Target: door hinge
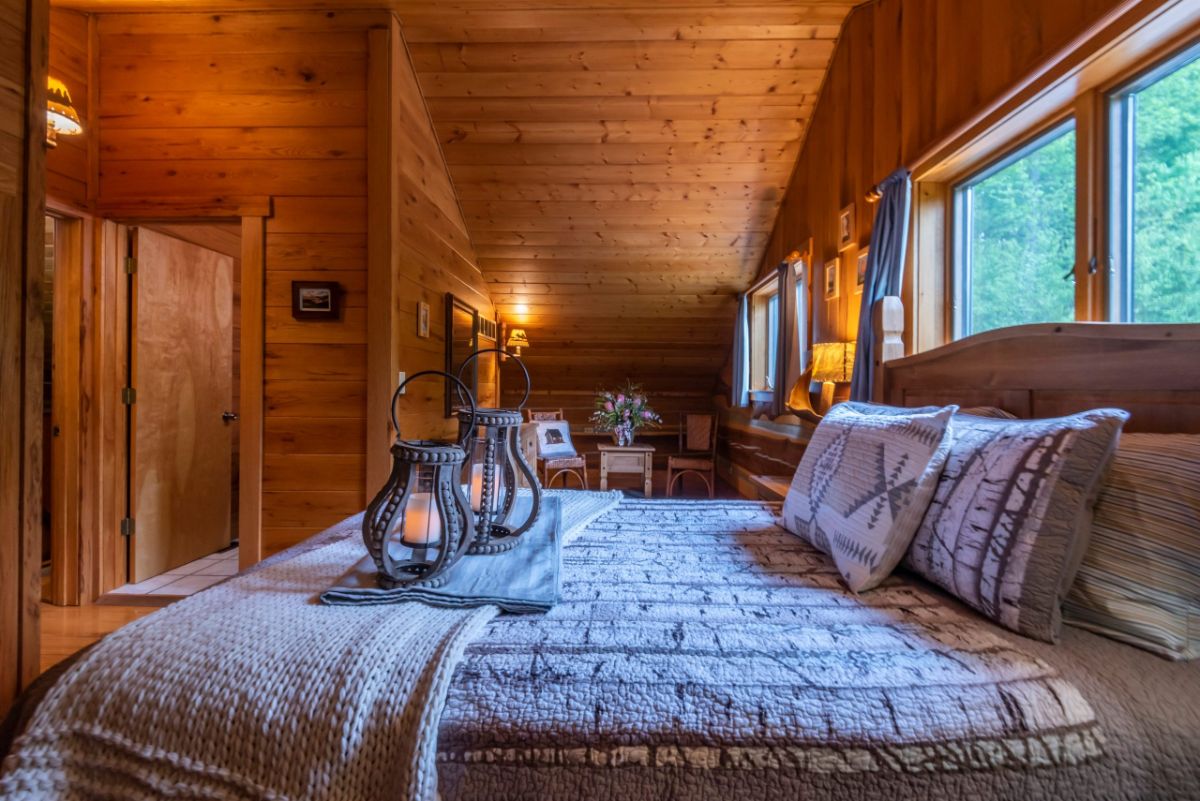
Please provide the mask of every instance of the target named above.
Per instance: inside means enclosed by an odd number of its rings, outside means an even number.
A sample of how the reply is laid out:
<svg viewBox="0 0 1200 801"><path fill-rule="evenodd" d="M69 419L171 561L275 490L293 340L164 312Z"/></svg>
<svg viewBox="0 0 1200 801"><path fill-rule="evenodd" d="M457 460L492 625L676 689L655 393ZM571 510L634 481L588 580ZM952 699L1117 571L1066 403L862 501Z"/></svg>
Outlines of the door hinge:
<svg viewBox="0 0 1200 801"><path fill-rule="evenodd" d="M120 534L124 537L129 537L133 535L135 531L135 520L127 517L122 519L120 523Z"/></svg>
<svg viewBox="0 0 1200 801"><path fill-rule="evenodd" d="M123 387L121 395L121 400L124 405L132 405L136 403L136 390L132 387Z"/></svg>
<svg viewBox="0 0 1200 801"><path fill-rule="evenodd" d="M137 271L137 259L133 257L127 257L125 260L125 272L129 275L134 275Z"/></svg>

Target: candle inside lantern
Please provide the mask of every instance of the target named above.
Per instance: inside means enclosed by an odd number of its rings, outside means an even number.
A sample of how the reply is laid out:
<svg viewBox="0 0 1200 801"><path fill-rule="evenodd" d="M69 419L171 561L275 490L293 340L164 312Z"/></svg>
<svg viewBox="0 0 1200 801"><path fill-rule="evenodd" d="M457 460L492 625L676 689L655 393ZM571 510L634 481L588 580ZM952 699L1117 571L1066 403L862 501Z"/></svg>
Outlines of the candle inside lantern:
<svg viewBox="0 0 1200 801"><path fill-rule="evenodd" d="M479 513L482 509L482 492L484 484L483 478L484 464L474 464L471 471L470 490L470 501L473 512ZM494 510L499 500L501 482L498 470L493 477L493 483L490 506Z"/></svg>
<svg viewBox="0 0 1200 801"><path fill-rule="evenodd" d="M406 545L426 547L439 544L441 536L442 521L432 493L412 493L405 508L401 541Z"/></svg>

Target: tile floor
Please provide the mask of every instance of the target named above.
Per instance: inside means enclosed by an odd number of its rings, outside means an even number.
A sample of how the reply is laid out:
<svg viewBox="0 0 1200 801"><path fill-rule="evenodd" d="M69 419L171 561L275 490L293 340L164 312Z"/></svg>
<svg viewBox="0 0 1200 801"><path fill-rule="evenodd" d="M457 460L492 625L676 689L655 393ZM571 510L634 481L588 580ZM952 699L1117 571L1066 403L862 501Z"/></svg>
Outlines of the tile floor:
<svg viewBox="0 0 1200 801"><path fill-rule="evenodd" d="M112 595L132 595L186 597L210 586L238 572L238 548L233 548L202 558L141 582L124 585L113 590Z"/></svg>

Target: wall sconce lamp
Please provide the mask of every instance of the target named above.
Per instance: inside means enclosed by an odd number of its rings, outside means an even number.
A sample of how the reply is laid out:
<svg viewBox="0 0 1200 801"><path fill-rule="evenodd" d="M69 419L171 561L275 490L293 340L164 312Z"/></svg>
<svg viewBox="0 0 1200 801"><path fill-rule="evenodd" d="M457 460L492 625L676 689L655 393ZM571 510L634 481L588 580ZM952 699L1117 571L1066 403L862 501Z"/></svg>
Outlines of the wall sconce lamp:
<svg viewBox="0 0 1200 801"><path fill-rule="evenodd" d="M61 80L49 76L48 81L47 108L47 129L46 140L48 147L54 148L57 144L57 135L71 136L83 134L83 129L79 116L74 107L67 87Z"/></svg>
<svg viewBox="0 0 1200 801"><path fill-rule="evenodd" d="M520 357L522 348L531 346L524 328L515 328L510 331L506 344L507 348L512 350L515 356Z"/></svg>
<svg viewBox="0 0 1200 801"><path fill-rule="evenodd" d="M833 404L836 383L845 383L851 381L856 349L856 342L831 342L829 343L815 343L813 349L813 380L822 383L820 413L825 414Z"/></svg>

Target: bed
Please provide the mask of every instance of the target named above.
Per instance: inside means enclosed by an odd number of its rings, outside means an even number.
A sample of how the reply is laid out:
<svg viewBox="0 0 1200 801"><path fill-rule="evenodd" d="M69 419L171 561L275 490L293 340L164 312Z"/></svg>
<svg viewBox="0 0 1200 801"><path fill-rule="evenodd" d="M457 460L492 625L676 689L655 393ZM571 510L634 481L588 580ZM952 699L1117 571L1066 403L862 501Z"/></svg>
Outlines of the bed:
<svg viewBox="0 0 1200 801"><path fill-rule="evenodd" d="M1068 629L1059 645L1045 645L1002 630L918 579L898 573L872 592L857 597L842 588L828 559L777 526L778 506L761 501L626 500L580 532L563 551L563 601L544 617L496 616L466 649L451 676L435 739L438 791L445 801L596 798L763 799L1195 799L1200 785L1200 664L1171 662L1083 631ZM995 405L1017 414L1050 414L1109 404L1131 408L1133 430L1200 432L1200 334L1195 327L1061 325L996 331L884 367L886 400L907 405L949 401ZM358 536L353 525L337 527L270 561L273 565ZM51 675L26 700L26 713L54 680Z"/></svg>

